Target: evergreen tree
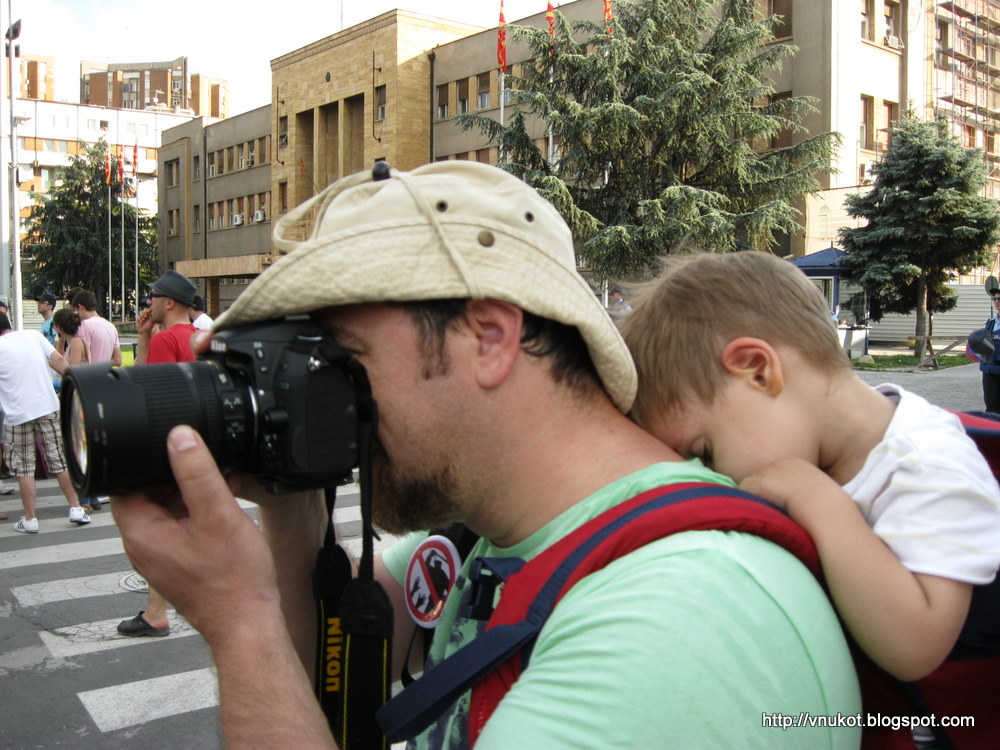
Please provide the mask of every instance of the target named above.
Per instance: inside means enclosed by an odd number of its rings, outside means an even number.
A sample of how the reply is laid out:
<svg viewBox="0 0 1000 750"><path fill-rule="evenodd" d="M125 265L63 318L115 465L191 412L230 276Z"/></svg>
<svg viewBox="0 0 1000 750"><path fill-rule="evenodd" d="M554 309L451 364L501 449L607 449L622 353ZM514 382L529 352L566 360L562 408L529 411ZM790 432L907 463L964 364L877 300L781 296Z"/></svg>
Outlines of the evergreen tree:
<svg viewBox="0 0 1000 750"><path fill-rule="evenodd" d="M828 171L837 138L832 132L804 138L793 145L770 146L785 133L802 133L801 118L814 109L809 97L777 97L769 77L796 48L772 42L777 15L763 20L755 16L756 0L643 0L616 3L611 30L589 21L570 22L556 13L556 34L530 27L510 27L512 37L528 45L533 58L512 81L510 117L504 128L487 116L463 115L458 119L464 128L476 127L500 147L501 166L527 181L556 206L571 227L583 258L600 277L617 278L654 268L658 257L681 244L717 251L774 246L774 233L800 230L796 200L821 188L816 176ZM539 118L551 132L555 153L543 153L528 131Z"/></svg>
<svg viewBox="0 0 1000 750"><path fill-rule="evenodd" d="M33 257L33 265L25 281L26 288L35 294L50 290L58 299L75 286L93 291L104 308L101 312L110 317L110 299L120 297L122 226L124 220L125 283L128 290L134 282L136 222L136 207L129 202L130 188L119 183L117 158L110 159L114 178L110 187L111 284L108 277L109 219L109 187L106 183L105 168L108 146L103 139L82 153L73 157L69 165L58 170L55 181L47 193L33 195L35 202L28 219L25 252ZM138 220L139 280L148 283L156 278L158 266L155 218L140 209Z"/></svg>
<svg viewBox="0 0 1000 750"><path fill-rule="evenodd" d="M1000 221L995 202L980 196L986 180L986 168L980 150L965 148L949 133L946 121L921 122L909 114L889 130L890 140L883 158L872 167L874 182L870 192L849 195L844 202L850 216L867 220L863 226L841 230L840 237L847 254L840 261L850 277L868 292L871 318L877 321L886 313L916 313L915 336L928 334L928 314L952 309L957 302L954 292L945 286L952 272L965 273L991 262L1000 233ZM917 338L915 353L922 358L925 343Z"/></svg>

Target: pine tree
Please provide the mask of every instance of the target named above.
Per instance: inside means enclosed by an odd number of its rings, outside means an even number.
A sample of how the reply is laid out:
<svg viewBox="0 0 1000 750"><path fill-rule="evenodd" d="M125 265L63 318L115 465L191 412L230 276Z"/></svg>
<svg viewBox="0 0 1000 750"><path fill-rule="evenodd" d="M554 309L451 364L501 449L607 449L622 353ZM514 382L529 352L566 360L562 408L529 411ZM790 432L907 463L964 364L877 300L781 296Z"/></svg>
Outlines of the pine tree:
<svg viewBox="0 0 1000 750"><path fill-rule="evenodd" d="M76 286L91 290L104 305L103 314L110 316L110 299L118 289L121 272L121 228L124 219L125 275L127 287L134 280L135 253L136 207L127 201L128 194L117 179L117 161L113 159L112 170L115 174L110 195L111 219L111 282L109 287L108 270L109 225L108 216L109 198L105 175L105 161L109 147L103 139L84 152L73 157L69 165L59 170L53 185L46 194L32 194L35 201L28 220L25 252L33 257L33 265L25 281L26 288L37 294L47 290L59 297ZM150 282L156 278L158 266L155 218L139 210L139 283Z"/></svg>
<svg viewBox="0 0 1000 750"><path fill-rule="evenodd" d="M787 132L802 133L801 118L815 108L807 96L777 97L769 77L796 48L774 43L771 30L779 17L755 18L756 0L641 0L616 3L610 34L603 25L583 20L570 23L557 12L556 34L530 27L510 27L511 36L529 46L533 58L512 81L510 117L504 128L491 118L466 114L459 119L464 128L476 127L499 146L502 166L535 187L556 206L572 228L581 255L598 276L618 278L656 268L657 258L680 244L719 252L749 247L764 249L775 245L774 233L800 230L796 200L821 188L816 176L830 171L830 157L838 139L832 132L806 137L793 145L771 148L772 140ZM552 157L533 144L528 125L538 117L551 132L556 148Z"/></svg>
<svg viewBox="0 0 1000 750"><path fill-rule="evenodd" d="M872 167L874 182L870 192L849 195L844 202L850 216L867 220L863 226L841 230L841 240L846 253L840 265L868 293L871 319L878 321L887 313L916 313L915 336L925 336L928 331L928 313L947 311L956 305L956 295L945 286L952 272L965 273L991 262L1000 233L1000 221L995 202L980 196L986 180L986 167L980 150L965 148L949 134L946 121L923 122L908 114L889 130L889 143L883 158ZM916 356L923 356L924 341L917 337Z"/></svg>

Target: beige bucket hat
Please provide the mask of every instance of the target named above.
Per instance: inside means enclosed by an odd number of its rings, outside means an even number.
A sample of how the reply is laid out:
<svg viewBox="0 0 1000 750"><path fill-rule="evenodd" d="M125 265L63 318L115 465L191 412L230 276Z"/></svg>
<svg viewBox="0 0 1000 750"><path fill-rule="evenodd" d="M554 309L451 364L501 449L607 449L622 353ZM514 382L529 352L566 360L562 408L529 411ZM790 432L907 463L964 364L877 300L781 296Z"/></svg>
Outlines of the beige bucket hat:
<svg viewBox="0 0 1000 750"><path fill-rule="evenodd" d="M582 334L604 387L620 410L627 413L635 396L637 378L632 359L613 321L577 270L571 232L554 207L524 182L499 169L475 162L451 161L428 164L408 172L385 169L376 181L369 172L341 179L279 220L274 231L274 244L289 253L260 275L216 322L216 330L326 307L368 302L397 302L442 299L489 298L510 302L533 314L576 327ZM302 242L286 236L316 209L313 234Z"/></svg>

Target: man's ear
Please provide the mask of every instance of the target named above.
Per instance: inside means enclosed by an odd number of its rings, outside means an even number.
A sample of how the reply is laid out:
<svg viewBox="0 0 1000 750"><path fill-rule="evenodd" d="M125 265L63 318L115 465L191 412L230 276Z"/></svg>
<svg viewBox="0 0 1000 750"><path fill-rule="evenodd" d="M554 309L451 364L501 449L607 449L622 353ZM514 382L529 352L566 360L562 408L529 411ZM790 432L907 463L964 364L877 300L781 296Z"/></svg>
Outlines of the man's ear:
<svg viewBox="0 0 1000 750"><path fill-rule="evenodd" d="M476 346L476 377L481 387L491 389L500 386L509 375L521 351L520 342L523 330L524 312L516 305L492 299L467 301L465 319Z"/></svg>
<svg viewBox="0 0 1000 750"><path fill-rule="evenodd" d="M723 350L721 357L723 367L729 375L741 378L750 385L768 395L775 396L780 395L785 386L781 359L775 349L764 340L752 337L739 337L729 342Z"/></svg>

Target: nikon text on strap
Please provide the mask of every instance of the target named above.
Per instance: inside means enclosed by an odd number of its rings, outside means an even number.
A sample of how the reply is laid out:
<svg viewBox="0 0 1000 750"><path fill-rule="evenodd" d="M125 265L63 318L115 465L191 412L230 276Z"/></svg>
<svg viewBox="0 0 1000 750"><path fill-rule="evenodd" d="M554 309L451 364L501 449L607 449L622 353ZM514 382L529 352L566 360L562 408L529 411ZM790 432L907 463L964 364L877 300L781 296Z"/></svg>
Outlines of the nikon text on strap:
<svg viewBox="0 0 1000 750"><path fill-rule="evenodd" d="M313 583L317 606L318 630L316 692L340 750L387 750L387 741L374 719L374 708L388 701L391 684L391 642L393 631L393 611L388 595L374 577L374 530L371 517L371 492L372 480L371 449L377 425L377 412L364 368L352 357L338 349L319 347L314 353L318 363L346 357L346 364L351 369L357 392L357 407L360 499L362 520L362 553L356 578L352 578L349 556L336 541L333 520L335 489L328 489L326 495L328 525L323 546L318 554Z"/></svg>

